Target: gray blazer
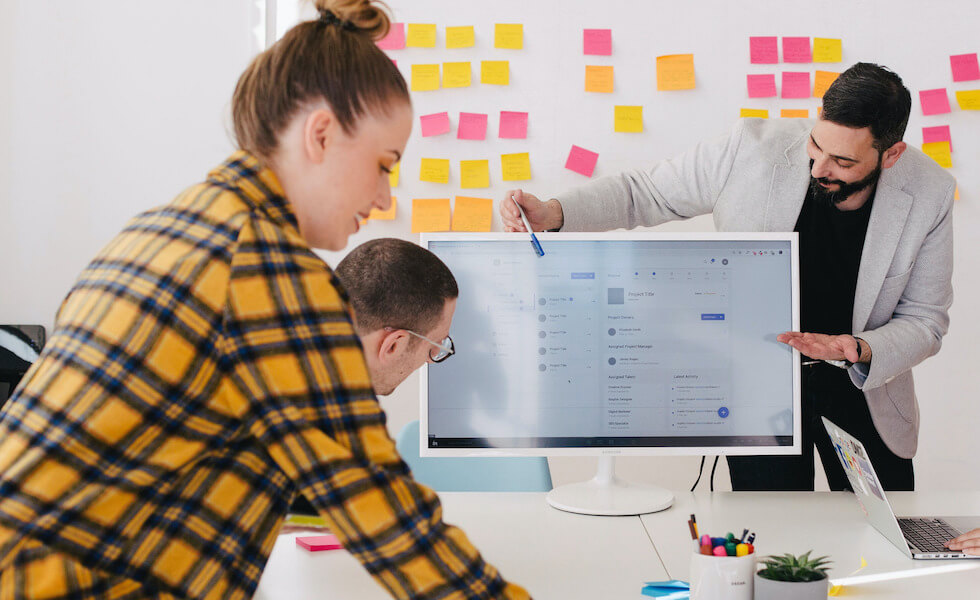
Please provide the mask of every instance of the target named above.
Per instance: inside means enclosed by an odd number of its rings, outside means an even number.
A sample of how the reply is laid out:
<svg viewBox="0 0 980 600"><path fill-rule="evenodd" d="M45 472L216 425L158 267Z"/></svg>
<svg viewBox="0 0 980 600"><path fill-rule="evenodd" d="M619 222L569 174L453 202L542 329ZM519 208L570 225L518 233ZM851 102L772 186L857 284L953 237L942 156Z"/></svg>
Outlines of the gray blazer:
<svg viewBox="0 0 980 600"><path fill-rule="evenodd" d="M910 146L894 166L882 172L869 221L854 300L853 333L870 344L874 356L870 365L860 364L848 370L853 383L864 392L874 423L885 443L896 454L909 459L916 453L919 415L911 368L939 351L949 323L948 311L953 299L951 280L953 257L951 210L955 186L954 179L921 151ZM809 184L809 160L805 145L814 121L803 119L741 119L728 136L699 144L692 150L643 170L633 170L600 179L558 196L564 213L563 231L589 231L646 226L711 213L718 231L793 231Z"/></svg>

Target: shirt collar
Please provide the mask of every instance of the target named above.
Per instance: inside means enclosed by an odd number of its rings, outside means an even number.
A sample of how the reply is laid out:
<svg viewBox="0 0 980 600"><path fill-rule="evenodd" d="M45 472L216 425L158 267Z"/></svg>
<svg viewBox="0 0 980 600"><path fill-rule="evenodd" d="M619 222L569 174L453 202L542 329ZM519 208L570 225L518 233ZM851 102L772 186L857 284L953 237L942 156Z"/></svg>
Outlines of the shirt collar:
<svg viewBox="0 0 980 600"><path fill-rule="evenodd" d="M299 228L297 219L277 177L273 171L264 165L252 154L243 150L238 150L208 174L207 182L235 193L249 204L264 212L277 224L291 227L298 232Z"/></svg>

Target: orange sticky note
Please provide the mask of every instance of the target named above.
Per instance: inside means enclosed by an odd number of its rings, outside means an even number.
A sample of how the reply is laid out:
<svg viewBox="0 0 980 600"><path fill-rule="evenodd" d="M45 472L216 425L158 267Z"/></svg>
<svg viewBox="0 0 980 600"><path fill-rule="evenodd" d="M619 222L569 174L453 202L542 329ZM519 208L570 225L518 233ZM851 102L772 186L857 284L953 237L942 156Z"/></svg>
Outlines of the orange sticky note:
<svg viewBox="0 0 980 600"><path fill-rule="evenodd" d="M452 231L490 232L491 228L493 199L457 196L455 200L455 206L452 216Z"/></svg>
<svg viewBox="0 0 980 600"><path fill-rule="evenodd" d="M614 66L585 65L585 92L592 92L612 93L614 90Z"/></svg>
<svg viewBox="0 0 980 600"><path fill-rule="evenodd" d="M448 26L445 31L446 45L448 49L472 47L475 45L475 35L473 26Z"/></svg>
<svg viewBox="0 0 980 600"><path fill-rule="evenodd" d="M451 217L450 198L440 198L438 199L414 199L412 209L412 233L448 231L450 227Z"/></svg>
<svg viewBox="0 0 980 600"><path fill-rule="evenodd" d="M643 132L642 106L632 106L616 105L614 115L614 132Z"/></svg>
<svg viewBox="0 0 980 600"><path fill-rule="evenodd" d="M504 85L509 85L509 61L481 61L481 83L485 84Z"/></svg>
<svg viewBox="0 0 980 600"><path fill-rule="evenodd" d="M742 108L740 111L740 118L769 118L768 110L764 109L758 109Z"/></svg>
<svg viewBox="0 0 980 600"><path fill-rule="evenodd" d="M361 221L361 225L365 223L369 220L395 220L397 213L397 199L395 196L391 196L391 203L389 209L384 211L374 208L370 211L368 218Z"/></svg>
<svg viewBox="0 0 980 600"><path fill-rule="evenodd" d="M443 87L450 88L469 87L471 84L471 62L447 62L443 64Z"/></svg>
<svg viewBox="0 0 980 600"><path fill-rule="evenodd" d="M449 181L449 159L444 159L422 158L420 169L420 181L447 184Z"/></svg>
<svg viewBox="0 0 980 600"><path fill-rule="evenodd" d="M693 54L677 54L657 57L657 91L667 91L695 89L695 75Z"/></svg>
<svg viewBox="0 0 980 600"><path fill-rule="evenodd" d="M462 160L460 163L460 186L465 189L480 188L486 188L490 187L489 172L489 160Z"/></svg>
<svg viewBox="0 0 980 600"><path fill-rule="evenodd" d="M439 89L440 85L439 64L413 64L411 71L411 91L430 91Z"/></svg>
<svg viewBox="0 0 980 600"><path fill-rule="evenodd" d="M495 40L494 47L500 49L523 49L523 24L501 24L499 23L495 25Z"/></svg>
<svg viewBox="0 0 980 600"><path fill-rule="evenodd" d="M785 118L808 118L808 109L782 109L780 113L780 117Z"/></svg>
<svg viewBox="0 0 980 600"><path fill-rule="evenodd" d="M830 86L836 79L840 73L817 70L815 73L814 80L813 97L822 98L824 94Z"/></svg>
<svg viewBox="0 0 980 600"><path fill-rule="evenodd" d="M427 24L409 23L407 27L406 47L432 48L436 47L436 24Z"/></svg>
<svg viewBox="0 0 980 600"><path fill-rule="evenodd" d="M960 191L958 185L955 187L954 196L954 201L960 200Z"/></svg>
<svg viewBox="0 0 980 600"><path fill-rule="evenodd" d="M505 154L501 155L502 177L503 181L522 181L531 179L531 170L528 152L523 153Z"/></svg>
<svg viewBox="0 0 980 600"><path fill-rule="evenodd" d="M389 184L391 188L397 187L399 183L400 169L400 161L391 168L391 172L389 174Z"/></svg>
<svg viewBox="0 0 980 600"><path fill-rule="evenodd" d="M941 142L930 142L922 144L922 151L928 156L936 161L942 168L949 168L953 167L950 147L950 143L946 140Z"/></svg>
<svg viewBox="0 0 980 600"><path fill-rule="evenodd" d="M837 63L842 61L842 39L820 38L815 37L813 40L813 52L812 61L816 63Z"/></svg>
<svg viewBox="0 0 980 600"><path fill-rule="evenodd" d="M955 92L956 98L961 110L980 110L980 89L976 90L964 90Z"/></svg>

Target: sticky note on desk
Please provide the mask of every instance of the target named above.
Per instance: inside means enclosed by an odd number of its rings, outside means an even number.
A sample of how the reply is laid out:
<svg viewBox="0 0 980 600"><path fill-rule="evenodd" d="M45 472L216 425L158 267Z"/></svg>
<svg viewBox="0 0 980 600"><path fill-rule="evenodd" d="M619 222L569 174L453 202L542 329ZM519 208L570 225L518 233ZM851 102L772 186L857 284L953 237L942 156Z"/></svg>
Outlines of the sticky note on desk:
<svg viewBox="0 0 980 600"><path fill-rule="evenodd" d="M455 205L452 216L452 231L487 232L491 231L492 217L492 199L460 196L456 196Z"/></svg>
<svg viewBox="0 0 980 600"><path fill-rule="evenodd" d="M412 209L412 233L448 231L450 227L451 211L449 198L440 198L436 199L414 199Z"/></svg>
<svg viewBox="0 0 980 600"><path fill-rule="evenodd" d="M422 158L420 169L420 180L425 182L440 183L444 184L449 182L449 159Z"/></svg>
<svg viewBox="0 0 980 600"><path fill-rule="evenodd" d="M369 220L395 220L397 213L397 199L395 196L391 196L390 207L386 210L380 210L373 207L367 219L361 221L362 224Z"/></svg>
<svg viewBox="0 0 980 600"><path fill-rule="evenodd" d="M482 188L486 188L490 187L489 172L489 160L460 160L460 186L465 189Z"/></svg>
<svg viewBox="0 0 980 600"><path fill-rule="evenodd" d="M484 140L486 136L488 118L488 114L460 112L457 133L457 139L476 140Z"/></svg>
<svg viewBox="0 0 980 600"><path fill-rule="evenodd" d="M657 56L657 91L670 91L695 89L695 74L693 54Z"/></svg>
<svg viewBox="0 0 980 600"><path fill-rule="evenodd" d="M526 139L527 135L528 119L528 112L505 111L501 111L499 123L498 134L499 138L512 139Z"/></svg>
<svg viewBox="0 0 980 600"><path fill-rule="evenodd" d="M502 85L509 85L509 61L481 61L481 83L485 84Z"/></svg>
<svg viewBox="0 0 980 600"><path fill-rule="evenodd" d="M587 177L592 177L599 154L575 145L572 145L564 167Z"/></svg>
<svg viewBox="0 0 980 600"><path fill-rule="evenodd" d="M331 533L326 535L296 537L296 544L312 552L329 550L342 549L343 547L336 536Z"/></svg>
<svg viewBox="0 0 980 600"><path fill-rule="evenodd" d="M814 75L813 97L818 98L822 98L831 85L839 75L840 73L817 70Z"/></svg>
<svg viewBox="0 0 980 600"><path fill-rule="evenodd" d="M773 97L777 95L775 79L775 74L749 74L747 77L747 83L748 95L750 98Z"/></svg>
<svg viewBox="0 0 980 600"><path fill-rule="evenodd" d="M783 61L787 63L808 63L812 62L812 55L810 41L810 37L783 37L782 43L783 55Z"/></svg>
<svg viewBox="0 0 980 600"><path fill-rule="evenodd" d="M522 181L531 179L531 170L529 158L529 153L525 153L501 154L502 179L505 181Z"/></svg>
<svg viewBox="0 0 980 600"><path fill-rule="evenodd" d="M406 42L405 27L405 23L391 23L389 30L386 36L377 42L377 46L381 49L386 50L405 49Z"/></svg>
<svg viewBox="0 0 980 600"><path fill-rule="evenodd" d="M946 141L940 142L931 142L922 144L922 151L928 156L937 162L943 168L952 168L952 161L950 143Z"/></svg>
<svg viewBox="0 0 980 600"><path fill-rule="evenodd" d="M389 175L389 184L391 188L397 187L399 183L400 173L400 161L393 166Z"/></svg>
<svg viewBox="0 0 980 600"><path fill-rule="evenodd" d="M588 55L597 55L608 56L612 54L612 42L611 29L583 29L583 54Z"/></svg>
<svg viewBox="0 0 980 600"><path fill-rule="evenodd" d="M411 71L411 91L430 91L439 89L440 85L439 64L413 64Z"/></svg>
<svg viewBox="0 0 980 600"><path fill-rule="evenodd" d="M753 64L774 64L778 63L778 39L774 36L753 36L749 38L750 46L750 62Z"/></svg>
<svg viewBox="0 0 980 600"><path fill-rule="evenodd" d="M469 87L471 84L471 62L447 62L443 64L443 87L448 88L454 88Z"/></svg>
<svg viewBox="0 0 980 600"><path fill-rule="evenodd" d="M955 82L976 80L980 79L980 64L978 64L978 56L976 52L971 54L951 55L950 59L953 81Z"/></svg>
<svg viewBox="0 0 980 600"><path fill-rule="evenodd" d="M813 62L818 63L838 63L842 61L842 43L841 39L824 38L815 38L813 40Z"/></svg>
<svg viewBox="0 0 980 600"><path fill-rule="evenodd" d="M448 112L442 112L426 115L421 115L420 120L422 137L430 137L444 134L449 132L451 128Z"/></svg>
<svg viewBox="0 0 980 600"><path fill-rule="evenodd" d="M494 47L500 49L523 49L523 24L503 24L497 23L495 27Z"/></svg>
<svg viewBox="0 0 980 600"><path fill-rule="evenodd" d="M950 142L950 151L952 152L950 127L948 125L939 126L922 127L923 143L940 142Z"/></svg>
<svg viewBox="0 0 980 600"><path fill-rule="evenodd" d="M614 132L643 132L642 106L637 106L617 105L614 109Z"/></svg>
<svg viewBox="0 0 980 600"><path fill-rule="evenodd" d="M941 89L923 90L919 92L923 115L930 115L947 113L951 112L948 96L945 88L939 88Z"/></svg>
<svg viewBox="0 0 980 600"><path fill-rule="evenodd" d="M613 93L614 89L614 66L586 65L585 70L585 92Z"/></svg>
<svg viewBox="0 0 980 600"><path fill-rule="evenodd" d="M436 47L436 24L428 24L410 23L407 28L406 47L431 48Z"/></svg>
<svg viewBox="0 0 980 600"><path fill-rule="evenodd" d="M810 76L809 72L782 72L782 86L781 97L786 99L805 98L809 98L811 94L810 81Z"/></svg>
<svg viewBox="0 0 980 600"><path fill-rule="evenodd" d="M445 28L446 48L450 49L471 47L475 46L475 35L473 26L449 26Z"/></svg>
<svg viewBox="0 0 980 600"><path fill-rule="evenodd" d="M980 90L963 90L959 91L956 91L956 98L961 110L980 110Z"/></svg>

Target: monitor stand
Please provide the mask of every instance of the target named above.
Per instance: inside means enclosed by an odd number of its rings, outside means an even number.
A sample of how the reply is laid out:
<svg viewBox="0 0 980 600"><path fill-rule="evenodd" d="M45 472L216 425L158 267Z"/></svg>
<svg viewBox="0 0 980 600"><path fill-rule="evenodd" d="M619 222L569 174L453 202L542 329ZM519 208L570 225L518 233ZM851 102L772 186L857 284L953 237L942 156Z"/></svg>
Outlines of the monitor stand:
<svg viewBox="0 0 980 600"><path fill-rule="evenodd" d="M547 494L547 501L554 508L569 512L592 515L611 516L637 515L661 511L670 507L675 499L671 491L656 485L625 482L615 476L615 457L600 456L596 476L589 481L563 485L555 488Z"/></svg>

